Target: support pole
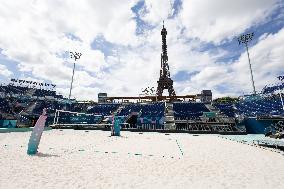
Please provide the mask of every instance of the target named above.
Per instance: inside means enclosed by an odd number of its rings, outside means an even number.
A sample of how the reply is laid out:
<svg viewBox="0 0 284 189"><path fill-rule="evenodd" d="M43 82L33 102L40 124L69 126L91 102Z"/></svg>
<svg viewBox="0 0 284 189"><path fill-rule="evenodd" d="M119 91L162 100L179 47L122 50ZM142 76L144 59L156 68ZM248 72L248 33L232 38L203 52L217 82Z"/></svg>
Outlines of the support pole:
<svg viewBox="0 0 284 189"><path fill-rule="evenodd" d="M54 126L55 122L57 114L57 108L54 115L54 118L53 124Z"/></svg>
<svg viewBox="0 0 284 189"><path fill-rule="evenodd" d="M282 108L284 112L284 105L283 101L282 92L279 93L282 105Z"/></svg>
<svg viewBox="0 0 284 189"><path fill-rule="evenodd" d="M254 81L252 69L250 61L250 58L248 48L247 43L245 43L247 53L249 65L251 76L251 80L254 94L256 95L256 93Z"/></svg>
<svg viewBox="0 0 284 189"><path fill-rule="evenodd" d="M75 52L70 52L70 56L72 59L73 57L75 61L73 65L73 70L71 83L69 95L69 101L71 98L72 89L74 76L75 68L75 64L76 60L80 59L80 58L82 54L83 53Z"/></svg>
<svg viewBox="0 0 284 189"><path fill-rule="evenodd" d="M75 62L73 65L73 71L71 83L69 95L69 101L71 97L72 88L74 75L75 67Z"/></svg>
<svg viewBox="0 0 284 189"><path fill-rule="evenodd" d="M245 44L248 58L249 66L251 77L251 79L253 90L254 95L256 95L255 85L254 82L252 68L251 66L249 53L248 49L248 45L247 45L249 41L251 41L254 35L253 31L252 33L250 33L244 34L239 37L238 36L238 41L240 45L241 43Z"/></svg>

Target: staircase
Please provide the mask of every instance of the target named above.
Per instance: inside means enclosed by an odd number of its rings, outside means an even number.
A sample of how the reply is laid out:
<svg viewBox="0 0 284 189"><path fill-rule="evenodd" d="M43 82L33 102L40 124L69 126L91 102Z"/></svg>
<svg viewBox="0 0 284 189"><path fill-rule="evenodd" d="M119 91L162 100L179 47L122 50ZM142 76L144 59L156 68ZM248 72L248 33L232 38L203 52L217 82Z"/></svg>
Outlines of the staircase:
<svg viewBox="0 0 284 189"><path fill-rule="evenodd" d="M167 130L174 130L176 129L174 117L173 104L169 102L166 102L165 120L164 125L164 129Z"/></svg>
<svg viewBox="0 0 284 189"><path fill-rule="evenodd" d="M109 120L104 118L100 123L100 124L104 125L102 124L106 125L104 127L105 129L109 128L108 129L110 128L109 123L107 120ZM125 106L124 105L120 105L113 113L112 111L112 114L116 114L115 115L120 112L124 107L125 109Z"/></svg>
<svg viewBox="0 0 284 189"><path fill-rule="evenodd" d="M27 91L26 94L28 96L33 96L36 90L37 89L31 89Z"/></svg>
<svg viewBox="0 0 284 189"><path fill-rule="evenodd" d="M206 108L211 112L214 112L219 113L219 110L212 105L210 104L205 104Z"/></svg>
<svg viewBox="0 0 284 189"><path fill-rule="evenodd" d="M27 107L23 112L24 113L26 113L31 114L36 106L37 104L37 102L35 101L34 101L30 102L30 103Z"/></svg>
<svg viewBox="0 0 284 189"><path fill-rule="evenodd" d="M125 105L120 105L117 110L116 110L113 112L115 115L120 112L124 107L125 109Z"/></svg>

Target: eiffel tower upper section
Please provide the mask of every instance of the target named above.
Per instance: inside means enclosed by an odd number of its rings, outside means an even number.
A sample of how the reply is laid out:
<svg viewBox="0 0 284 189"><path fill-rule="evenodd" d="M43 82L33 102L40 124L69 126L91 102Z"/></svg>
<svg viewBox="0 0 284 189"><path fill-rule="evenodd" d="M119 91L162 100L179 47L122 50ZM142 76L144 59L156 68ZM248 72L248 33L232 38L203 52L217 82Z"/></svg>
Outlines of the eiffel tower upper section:
<svg viewBox="0 0 284 189"><path fill-rule="evenodd" d="M170 77L170 74L168 61L167 48L166 38L167 32L166 28L164 26L164 21L163 23L163 27L161 32L162 38L162 48L161 59L161 63L160 76L158 82L157 80L158 85L157 90L157 96L162 96L163 92L164 89L168 89L169 96L176 96L173 86L173 81Z"/></svg>

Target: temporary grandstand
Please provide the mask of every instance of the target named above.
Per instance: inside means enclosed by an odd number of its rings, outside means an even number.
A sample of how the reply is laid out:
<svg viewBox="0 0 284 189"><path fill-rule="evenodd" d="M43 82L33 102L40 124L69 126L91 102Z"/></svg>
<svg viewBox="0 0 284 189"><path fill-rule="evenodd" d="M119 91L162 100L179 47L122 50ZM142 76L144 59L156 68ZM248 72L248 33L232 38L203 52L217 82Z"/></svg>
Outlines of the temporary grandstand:
<svg viewBox="0 0 284 189"><path fill-rule="evenodd" d="M248 95L239 97L236 101L232 101L195 102L199 95L186 95L173 101L160 96L160 101L156 98L149 97L147 102L140 102L134 103L128 102L114 103L110 101L101 103L89 102L80 103L79 101L66 99L52 91L8 84L0 87L0 120L17 120L17 127L25 127L33 125L41 113L43 108L47 108L48 114L47 126L51 125L55 128L94 129L109 129L113 116L121 116L121 128L126 130L137 131L183 132L196 133L219 133L223 134L236 133L264 133L268 131L277 131L273 125L277 125L277 123L284 120L283 100L280 95L279 90L282 84L273 85L265 87L262 92L255 95ZM123 97L122 99L130 98L137 99L142 97ZM110 100L117 99L120 97L107 97ZM190 101L184 101L187 97Z"/></svg>
<svg viewBox="0 0 284 189"><path fill-rule="evenodd" d="M56 109L62 109L66 107L69 103L64 99L62 95L58 95L54 89L55 85L42 83L31 81L11 79L11 82L7 84L2 84L0 87L0 120L17 120L17 127L21 127L34 126L35 122L39 116L42 112L43 108L47 108L49 111L49 113L54 113Z"/></svg>

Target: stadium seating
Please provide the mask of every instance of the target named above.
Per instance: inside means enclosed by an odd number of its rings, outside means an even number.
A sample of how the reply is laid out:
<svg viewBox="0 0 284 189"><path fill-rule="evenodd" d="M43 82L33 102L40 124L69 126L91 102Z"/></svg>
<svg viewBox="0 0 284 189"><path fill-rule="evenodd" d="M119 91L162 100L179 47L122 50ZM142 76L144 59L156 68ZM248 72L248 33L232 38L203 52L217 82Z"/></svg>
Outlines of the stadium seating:
<svg viewBox="0 0 284 189"><path fill-rule="evenodd" d="M144 128L148 126L148 128L158 129L162 129L164 128L163 117L164 119L165 109L165 104L162 102L157 102L159 103L154 103L144 104L141 106L140 115L137 124Z"/></svg>
<svg viewBox="0 0 284 189"><path fill-rule="evenodd" d="M113 112L119 108L120 104L112 103L109 104L98 104L93 106L89 108L87 112L90 113L106 116L110 116L112 112Z"/></svg>
<svg viewBox="0 0 284 189"><path fill-rule="evenodd" d="M137 104L131 103L129 104L124 106L121 110L117 115L120 116L127 116L133 112L140 112L141 109L141 107L142 109L141 104Z"/></svg>
<svg viewBox="0 0 284 189"><path fill-rule="evenodd" d="M161 117L164 116L165 107L164 103L160 102L161 103L156 103L146 104L141 106L141 111L142 113L140 117L153 116Z"/></svg>
<svg viewBox="0 0 284 189"><path fill-rule="evenodd" d="M33 95L34 96L38 97L42 97L51 96L56 98L56 92L54 91L40 89L36 89Z"/></svg>
<svg viewBox="0 0 284 189"><path fill-rule="evenodd" d="M268 94L272 93L277 90L283 90L284 88L284 83L280 83L276 84L269 86L264 87L262 91L263 94Z"/></svg>
<svg viewBox="0 0 284 189"><path fill-rule="evenodd" d="M121 116L124 121L122 125L129 128L151 130L164 129L164 122L167 122L169 117L175 122L176 129L193 130L205 130L212 131L213 127L207 125L207 123L201 124L202 121L206 122L205 116L202 116L204 112L214 111L213 109L219 109L223 114L218 116L226 115L230 118L234 118L236 114L242 114L246 116L263 116L284 115L284 113L279 95L270 94L270 96L252 95L244 98L236 103L214 103L213 107L197 102L173 102L173 111L174 119L169 114L165 117L167 110L165 110L165 102L133 103L126 104L114 103L107 103L90 105L90 103L80 102L73 100L64 99L61 95L57 95L55 91L49 90L31 88L19 86L8 85L4 86L0 86L0 111L3 118L16 119L20 122L25 122L32 121L41 114L43 109L47 108L49 122L53 123L56 110L67 110L71 112L77 112L91 114L93 115L66 113L66 116L62 111L58 122L67 124L75 123L73 124L85 123L89 124L100 123L111 123L111 119L109 119L113 112L117 112L117 116ZM264 91L266 93L276 90L276 87L272 88L266 87ZM217 130L228 129L227 127L221 126ZM235 125L228 125L233 128ZM170 108L169 113L172 113Z"/></svg>
<svg viewBox="0 0 284 189"><path fill-rule="evenodd" d="M156 102L158 103L138 104L129 104L124 107L118 114L120 116L125 116L126 120L128 116L135 112L138 113L137 126L141 128L145 128L146 125L152 128L158 129L162 129L163 128L163 124L162 121L160 121L164 116L165 108L165 104L162 102Z"/></svg>
<svg viewBox="0 0 284 189"><path fill-rule="evenodd" d="M5 113L12 114L12 108L9 104L9 101L6 99L0 98L0 111L4 112Z"/></svg>
<svg viewBox="0 0 284 189"><path fill-rule="evenodd" d="M247 116L262 116L275 115L279 115L284 114L284 113L279 95L271 95L273 96L254 98L253 99L251 98L245 99L239 102L235 105L237 110L240 113L238 114L243 114Z"/></svg>
<svg viewBox="0 0 284 189"><path fill-rule="evenodd" d="M209 111L204 104L204 103L183 102L182 102L175 102L177 103L173 103L174 116L175 120L194 120L199 119L199 118L203 113L204 112L209 112Z"/></svg>
<svg viewBox="0 0 284 189"><path fill-rule="evenodd" d="M233 117L235 116L234 109L234 105L231 103L217 103L213 104L214 107L220 110L220 112L228 116L229 117Z"/></svg>
<svg viewBox="0 0 284 189"><path fill-rule="evenodd" d="M17 96L30 95L36 97L46 97L48 96L53 97L58 99L62 99L63 97L62 95L58 95L57 96L56 91L41 89L36 89L27 87L19 86L7 85L3 85L2 87L1 85L0 92L2 92L8 94L11 96ZM31 95L30 93L29 95L29 91L32 91Z"/></svg>

